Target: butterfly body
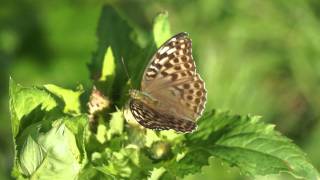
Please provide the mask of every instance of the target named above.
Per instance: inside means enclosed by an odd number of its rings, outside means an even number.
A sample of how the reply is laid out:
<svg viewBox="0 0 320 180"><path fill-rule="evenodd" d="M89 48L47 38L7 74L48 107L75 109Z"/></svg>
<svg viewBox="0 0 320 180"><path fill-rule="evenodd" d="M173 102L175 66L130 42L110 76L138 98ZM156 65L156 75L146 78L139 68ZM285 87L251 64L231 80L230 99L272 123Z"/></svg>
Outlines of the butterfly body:
<svg viewBox="0 0 320 180"><path fill-rule="evenodd" d="M139 100L147 104L151 104L155 105L159 103L160 102L149 94L145 92L134 89L130 89L129 92L130 97L133 99Z"/></svg>
<svg viewBox="0 0 320 180"><path fill-rule="evenodd" d="M160 47L157 52L152 58L144 72L140 90L130 90L129 95L130 93L131 98L129 102L129 108L136 121L141 125L147 128L158 130L163 130L172 129L179 132L191 132L196 129L196 122L203 112L206 100L206 92L204 83L200 76L196 71L192 55L191 40L186 33L179 33L171 38Z"/></svg>

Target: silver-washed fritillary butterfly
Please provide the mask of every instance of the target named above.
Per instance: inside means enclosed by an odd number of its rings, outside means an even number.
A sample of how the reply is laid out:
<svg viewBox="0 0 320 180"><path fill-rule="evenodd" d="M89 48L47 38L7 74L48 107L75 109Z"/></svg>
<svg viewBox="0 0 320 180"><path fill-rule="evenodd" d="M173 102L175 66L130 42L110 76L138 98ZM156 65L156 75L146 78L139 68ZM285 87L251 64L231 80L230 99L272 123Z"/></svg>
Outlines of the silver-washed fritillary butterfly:
<svg viewBox="0 0 320 180"><path fill-rule="evenodd" d="M202 114L205 107L206 99L206 91L204 82L196 71L195 63L192 56L192 43L187 33L179 33L168 40L160 47L150 61L145 70L142 79L140 90L130 90L131 99L129 101L128 105L132 115L138 123L146 128L157 130L165 130L172 129L179 132L191 132L197 128L196 121Z"/></svg>

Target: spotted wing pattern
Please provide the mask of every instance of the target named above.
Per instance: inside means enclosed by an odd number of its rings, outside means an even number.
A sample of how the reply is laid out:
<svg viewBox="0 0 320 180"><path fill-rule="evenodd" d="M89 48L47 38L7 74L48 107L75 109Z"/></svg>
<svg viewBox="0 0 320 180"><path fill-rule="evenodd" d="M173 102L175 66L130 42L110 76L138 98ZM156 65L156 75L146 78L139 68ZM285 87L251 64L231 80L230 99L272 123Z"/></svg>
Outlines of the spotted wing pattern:
<svg viewBox="0 0 320 180"><path fill-rule="evenodd" d="M162 101L165 105L164 108L173 107L173 113L177 114L194 121L201 115L205 107L206 95L207 94L204 83L200 76L196 71L196 66L192 54L192 43L187 33L179 33L171 38L161 46L151 60L144 73L141 85L141 91L146 92L153 96L154 98L164 100Z"/></svg>
<svg viewBox="0 0 320 180"><path fill-rule="evenodd" d="M160 113L153 109L149 107L149 106L138 100L132 99L129 104L132 114L139 124L145 127L146 128L157 130L167 130L172 129L179 132L192 132L196 127L196 126L195 122L184 119L178 118L172 115Z"/></svg>
<svg viewBox="0 0 320 180"><path fill-rule="evenodd" d="M169 79L174 81L180 78L185 78L189 76L193 76L195 73L195 65L192 56L192 44L191 39L189 39L187 33L179 33L171 38L160 47L152 58L144 72L142 84L142 89L147 88L152 84L153 84L155 79Z"/></svg>
<svg viewBox="0 0 320 180"><path fill-rule="evenodd" d="M205 106L207 92L206 92L204 83L200 76L196 71L196 67L192 55L192 43L187 33L179 33L171 38L159 48L145 69L141 84L141 91L148 94L158 101L157 105L135 99L130 101L130 108L133 115L138 122L143 126L147 128L160 130L171 129L182 132L190 132L196 128L196 120L201 116Z"/></svg>

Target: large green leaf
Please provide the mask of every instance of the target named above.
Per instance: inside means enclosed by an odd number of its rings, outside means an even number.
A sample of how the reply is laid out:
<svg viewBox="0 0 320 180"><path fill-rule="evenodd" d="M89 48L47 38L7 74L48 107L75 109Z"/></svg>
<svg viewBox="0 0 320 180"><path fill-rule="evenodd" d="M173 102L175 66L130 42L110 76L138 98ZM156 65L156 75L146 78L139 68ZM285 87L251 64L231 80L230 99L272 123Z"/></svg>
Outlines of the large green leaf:
<svg viewBox="0 0 320 180"><path fill-rule="evenodd" d="M64 111L68 113L73 112L80 113L80 101L79 97L82 92L74 92L70 90L64 89L54 85L47 85L46 88L56 94L59 98L54 98L51 94L40 87L23 87L10 80L10 106L12 127L14 134L13 140L15 145L15 156L13 174L16 177L21 177L48 179L56 179L69 177L74 179L77 175L85 162L86 158L84 143L87 121L87 115L71 117L66 117L62 111L52 111L54 107L58 107L60 100L70 110L76 111Z"/></svg>
<svg viewBox="0 0 320 180"><path fill-rule="evenodd" d="M145 64L148 54L143 49L142 45L138 41L138 39L147 39L144 41L150 41L150 37L145 36L146 33L135 28L133 26L124 15L110 5L105 5L102 10L97 30L98 47L89 66L92 78L95 80L103 79L102 75L106 74L106 67L110 70L108 74L113 76L114 79L112 88L110 90L110 84L102 83L96 83L97 87L104 90L105 92L112 91L110 99L114 102L120 101L121 106L123 102L120 98L121 93L126 86L127 78L125 75L125 66L128 67L129 74L134 84L138 84L139 74L138 72L141 68L141 64ZM106 61L105 57L111 57L110 51L108 55L108 49L112 50L112 55L114 63ZM123 57L125 64L120 63ZM102 64L107 63L109 64Z"/></svg>
<svg viewBox="0 0 320 180"><path fill-rule="evenodd" d="M40 107L41 110L45 111L49 111L54 108L57 104L55 100L45 91L34 87L32 88L27 88L15 83L13 79L10 79L9 96L10 107L11 119L12 129L14 137L17 135L22 124L25 124L26 127L28 125L32 122L21 122L25 116L26 116L38 107Z"/></svg>
<svg viewBox="0 0 320 180"><path fill-rule="evenodd" d="M232 166L236 166L245 174L253 176L257 175L278 174L282 172L287 172L298 178L313 179L318 179L319 175L316 169L310 163L305 154L289 139L283 136L278 132L274 130L274 125L269 125L262 122L258 116L238 116L230 115L225 112L210 112L201 120L198 130L194 133L187 136L187 150L183 158L178 161L173 160L167 167L169 174L180 176L195 173L200 171L202 166L208 165L208 158L212 156L217 157Z"/></svg>
<svg viewBox="0 0 320 180"><path fill-rule="evenodd" d="M23 175L29 178L34 179L58 179L69 178L74 179L78 174L80 172L81 166L80 152L79 152L75 135L71 132L63 122L67 119L61 120L63 119L54 121L50 130L46 132L42 132L43 127L42 124L31 126L28 130L24 131L17 141L18 160L17 164L21 171ZM78 119L72 119L75 121Z"/></svg>

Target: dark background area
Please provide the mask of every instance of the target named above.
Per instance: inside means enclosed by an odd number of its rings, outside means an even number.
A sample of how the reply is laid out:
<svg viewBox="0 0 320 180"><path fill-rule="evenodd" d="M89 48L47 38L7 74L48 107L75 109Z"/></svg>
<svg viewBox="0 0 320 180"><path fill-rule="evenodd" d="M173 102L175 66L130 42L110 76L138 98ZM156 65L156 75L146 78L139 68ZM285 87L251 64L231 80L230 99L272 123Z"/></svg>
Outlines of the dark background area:
<svg viewBox="0 0 320 180"><path fill-rule="evenodd" d="M165 10L169 12L172 34L183 31L188 32L193 41L194 56L200 73L205 80L208 91L208 98L207 109L214 108L228 110L236 114L250 114L263 116L263 120L276 125L276 129L290 138L305 151L316 168L320 170L320 156L319 152L320 144L320 125L319 120L320 106L320 1L315 0L301 1L296 0L288 1L283 0L261 1L252 0L244 1L211 0L171 1L167 0L159 1L127 1L114 3L118 10L128 19L129 23L139 26L146 31L151 31L152 20L157 13ZM13 150L8 105L8 80L10 76L20 83L27 86L52 83L67 88L73 88L82 83L87 89L91 84L87 65L91 60L92 54L97 48L96 30L102 6L105 2L99 1L68 1L13 0L9 1L1 1L0 12L0 133L0 179L9 179L13 160ZM240 179L241 175L236 169L226 167L213 159L211 167L204 168L204 174L200 177L223 177L227 179Z"/></svg>

